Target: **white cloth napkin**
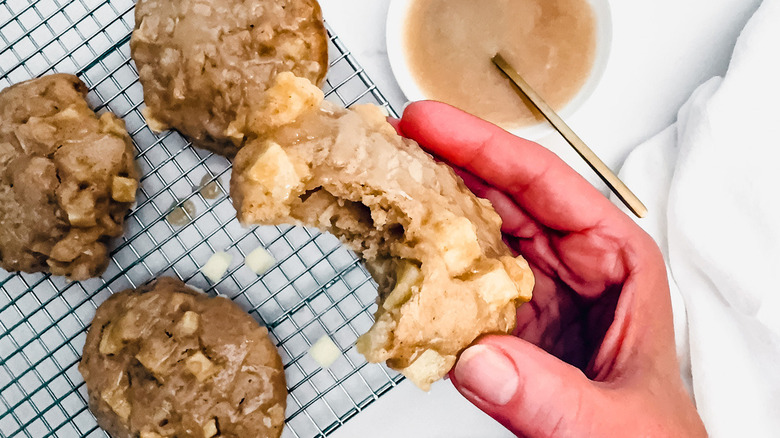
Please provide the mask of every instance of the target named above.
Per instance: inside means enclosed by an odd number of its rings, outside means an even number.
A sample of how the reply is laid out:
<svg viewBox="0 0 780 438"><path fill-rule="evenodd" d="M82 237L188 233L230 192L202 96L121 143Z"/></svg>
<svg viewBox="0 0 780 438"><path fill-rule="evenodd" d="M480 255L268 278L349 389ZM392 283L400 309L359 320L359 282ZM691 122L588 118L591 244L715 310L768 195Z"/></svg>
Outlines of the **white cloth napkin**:
<svg viewBox="0 0 780 438"><path fill-rule="evenodd" d="M658 242L666 258L672 291L678 349L682 370L711 437L780 437L780 253L780 42L780 0L765 0L739 36L726 77L712 79L700 86L681 110L675 124L631 152L619 175L647 203L650 217L638 221Z"/></svg>

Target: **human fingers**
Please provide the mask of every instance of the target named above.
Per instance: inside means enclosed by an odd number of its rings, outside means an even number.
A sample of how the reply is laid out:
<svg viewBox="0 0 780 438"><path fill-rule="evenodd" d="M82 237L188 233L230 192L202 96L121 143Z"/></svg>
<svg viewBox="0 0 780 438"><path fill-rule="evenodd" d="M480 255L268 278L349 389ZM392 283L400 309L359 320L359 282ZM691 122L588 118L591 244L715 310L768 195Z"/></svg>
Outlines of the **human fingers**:
<svg viewBox="0 0 780 438"><path fill-rule="evenodd" d="M585 436L590 425L588 420L606 404L597 387L578 369L563 362L524 340L508 335L491 335L483 338L462 353L451 374L453 384L471 402L519 436L538 437L567 436Z"/></svg>
<svg viewBox="0 0 780 438"><path fill-rule="evenodd" d="M524 340L507 335L491 335L483 338L462 353L451 374L453 384L471 402L519 436L536 438L609 436L706 437L703 425L679 380L647 375L639 370L628 370L616 380L605 382L590 381L581 371L563 362Z"/></svg>
<svg viewBox="0 0 780 438"><path fill-rule="evenodd" d="M630 220L596 189L554 154L540 145L517 137L490 123L445 104L432 101L423 101L409 104L398 126L402 134L417 141L422 147L453 165L463 168L508 194L529 214L545 226L562 231L578 231L594 227L604 222L625 222Z"/></svg>
<svg viewBox="0 0 780 438"><path fill-rule="evenodd" d="M624 249L626 242L625 233L621 233L613 227L600 227L581 232L558 233L540 224L533 218L511 197L501 190L486 183L467 171L456 168L456 172L477 196L488 199L502 219L502 232L517 238L508 242L511 248L523 255L536 268L551 276L558 276L581 295L591 298L598 296L607 286L624 281L627 272L622 255L629 250Z"/></svg>
<svg viewBox="0 0 780 438"><path fill-rule="evenodd" d="M529 239L543 232L539 224L524 211L512 198L502 191L488 184L479 178L464 169L454 168L455 173L459 175L469 189L477 196L489 200L502 220L502 232L523 239Z"/></svg>

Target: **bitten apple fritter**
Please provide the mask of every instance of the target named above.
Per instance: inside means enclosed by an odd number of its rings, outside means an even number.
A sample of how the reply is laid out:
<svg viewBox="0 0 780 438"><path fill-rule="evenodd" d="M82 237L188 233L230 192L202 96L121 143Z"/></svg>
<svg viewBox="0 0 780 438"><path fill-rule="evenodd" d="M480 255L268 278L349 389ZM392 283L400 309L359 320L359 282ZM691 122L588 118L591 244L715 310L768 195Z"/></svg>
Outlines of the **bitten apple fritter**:
<svg viewBox="0 0 780 438"><path fill-rule="evenodd" d="M357 349L372 362L385 361L424 390L450 370L458 354L482 333L509 333L515 326L517 305L530 299L534 281L529 266L522 257L514 257L502 241L500 230L501 220L488 201L475 197L447 165L437 163L413 141L399 137L376 105L359 106L347 110L326 102L311 110L308 105L291 105L285 117L293 122L249 143L236 155L231 183L231 194L240 222L247 224L296 223L320 228L339 236L346 244L362 256L379 286L379 305L374 326L358 340ZM291 102L316 102L317 88L282 76L267 93L283 95Z"/></svg>

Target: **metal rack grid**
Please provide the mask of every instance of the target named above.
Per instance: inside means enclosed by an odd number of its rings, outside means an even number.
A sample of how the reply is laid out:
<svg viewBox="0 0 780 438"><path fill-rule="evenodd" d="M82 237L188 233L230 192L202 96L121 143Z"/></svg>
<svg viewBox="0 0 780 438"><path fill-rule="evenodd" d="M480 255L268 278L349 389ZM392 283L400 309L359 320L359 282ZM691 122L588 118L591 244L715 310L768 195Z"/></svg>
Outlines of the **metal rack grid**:
<svg viewBox="0 0 780 438"><path fill-rule="evenodd" d="M86 389L77 367L87 328L97 306L111 294L164 275L175 276L209 293L227 296L268 327L283 359L289 390L286 427L283 436L307 437L328 435L402 380L401 376L381 365L368 364L354 349L355 338L372 324L376 286L355 255L341 246L335 237L309 229L286 226L245 229L238 222L226 193L231 165L226 159L189 146L188 142L175 132L153 134L141 115L143 100L135 66L130 60L128 43L133 26L134 0L0 0L0 87L53 72L75 72L89 87L88 101L98 112L111 111L124 119L131 134L143 175L136 205L127 218L124 238L116 239L109 268L101 278L71 283L62 278L39 274L0 274L0 437L105 436L88 409ZM395 112L341 42L329 29L330 69L325 87L326 98L348 106L358 103L375 103ZM330 369L321 369L307 353L309 346L323 335L328 335L344 353ZM222 281L212 285L198 270L215 251L226 251L234 256L232 265ZM261 244L278 260L274 267L260 277L242 265L244 256ZM175 228L165 218L168 212L185 201L193 201L196 212L188 225ZM205 199L198 190L203 179L217 182L223 194L216 199Z"/></svg>

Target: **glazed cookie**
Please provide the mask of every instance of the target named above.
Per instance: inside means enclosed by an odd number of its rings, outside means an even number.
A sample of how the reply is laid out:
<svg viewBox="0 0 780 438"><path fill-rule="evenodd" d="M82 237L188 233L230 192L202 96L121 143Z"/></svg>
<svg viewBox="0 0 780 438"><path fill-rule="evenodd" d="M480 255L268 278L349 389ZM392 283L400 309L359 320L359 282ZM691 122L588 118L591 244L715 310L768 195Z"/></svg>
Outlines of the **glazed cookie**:
<svg viewBox="0 0 780 438"><path fill-rule="evenodd" d="M265 99L265 91L278 73L289 71L318 85L324 79L328 64L327 45L328 41L319 5L315 0L139 0L136 6L136 26L131 39L132 56L138 68L147 107L144 111L149 126L157 132L174 127L199 146L223 155L232 156L242 144L248 132L262 133L273 123L274 103Z"/></svg>
<svg viewBox="0 0 780 438"><path fill-rule="evenodd" d="M124 218L135 199L138 182L138 172L134 162L133 145L122 121L109 112L98 117L89 107L85 99L88 89L76 76L65 74L55 74L17 84L0 92L0 266L8 271L45 272L66 276L72 280L82 280L100 275L108 265L107 240L122 234Z"/></svg>
<svg viewBox="0 0 780 438"><path fill-rule="evenodd" d="M136 290L127 290L112 296L98 308L88 333L79 369L87 385L90 407L100 426L115 438L210 437L257 438L279 437L283 427L287 393L281 360L265 329L230 300L221 297L213 298L189 288L176 278L161 278L152 284Z"/></svg>
<svg viewBox="0 0 780 438"><path fill-rule="evenodd" d="M385 361L424 390L450 370L458 354L482 333L509 333L515 326L517 304L530 300L534 279L525 259L513 256L500 237L500 219L488 201L475 197L447 165L438 164L413 141L399 137L376 105L358 106L349 111L324 101L319 108L290 118L297 121L280 128L261 139L248 142L235 158L230 191L239 220L245 224L297 223L332 232L363 257L380 289L375 325L358 340L357 348L371 362ZM292 100L309 101L316 91L312 86L293 89L286 80L279 80L269 92L290 96Z"/></svg>

